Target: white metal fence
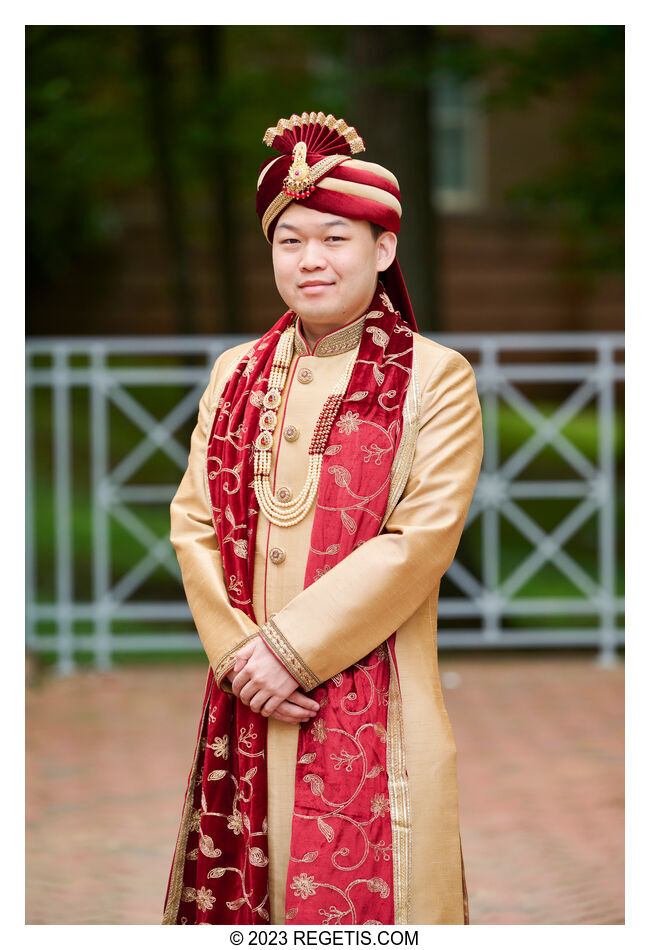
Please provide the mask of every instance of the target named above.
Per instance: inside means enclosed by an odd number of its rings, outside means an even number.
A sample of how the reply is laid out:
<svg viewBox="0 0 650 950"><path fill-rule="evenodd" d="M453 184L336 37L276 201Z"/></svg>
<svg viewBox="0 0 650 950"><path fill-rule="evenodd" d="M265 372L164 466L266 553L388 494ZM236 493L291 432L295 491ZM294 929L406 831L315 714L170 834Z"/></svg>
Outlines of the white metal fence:
<svg viewBox="0 0 650 950"><path fill-rule="evenodd" d="M168 538L168 506L187 461L190 433L213 360L227 347L246 341L246 337L33 338L27 342L27 566L27 647L54 656L60 673L71 672L80 660L105 670L115 655L201 649L185 600L176 559ZM439 645L444 648L595 646L603 663L610 661L623 640L621 570L617 560L617 469L620 437L616 401L622 375L622 334L439 334L435 339L466 354L475 369L484 415L485 449L483 467L459 552L442 585L439 612Z"/></svg>

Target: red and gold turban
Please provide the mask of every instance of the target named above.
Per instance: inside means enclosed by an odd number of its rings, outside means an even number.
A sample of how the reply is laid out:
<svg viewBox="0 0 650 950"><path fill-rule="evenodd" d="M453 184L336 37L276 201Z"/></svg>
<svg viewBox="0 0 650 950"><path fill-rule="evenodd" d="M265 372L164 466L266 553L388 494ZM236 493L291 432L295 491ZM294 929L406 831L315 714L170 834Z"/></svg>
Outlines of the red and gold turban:
<svg viewBox="0 0 650 950"><path fill-rule="evenodd" d="M401 210L399 186L397 179L390 171L377 164L356 159L352 156L365 150L364 142L355 129L342 120L320 112L305 113L278 120L277 126L267 129L262 141L282 154L262 163L258 180L256 210L267 240L271 243L278 218L292 201L300 201L314 210L338 214L344 217L369 221L397 234L400 228ZM390 298L405 320L416 330L414 315L399 265L396 258L381 278Z"/></svg>

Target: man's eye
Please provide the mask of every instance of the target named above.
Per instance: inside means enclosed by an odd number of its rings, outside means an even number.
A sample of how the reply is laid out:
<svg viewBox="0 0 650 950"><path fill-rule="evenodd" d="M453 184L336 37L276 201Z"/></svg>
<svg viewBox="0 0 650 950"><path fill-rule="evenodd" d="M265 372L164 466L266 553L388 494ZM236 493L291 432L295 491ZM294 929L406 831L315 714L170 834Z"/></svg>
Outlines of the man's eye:
<svg viewBox="0 0 650 950"><path fill-rule="evenodd" d="M294 244L298 243L297 239L289 238L281 240L283 241L280 242L284 245L290 244Z"/></svg>
<svg viewBox="0 0 650 950"><path fill-rule="evenodd" d="M330 235L326 240L338 242L340 241L344 241L346 239L342 236L334 235Z"/></svg>

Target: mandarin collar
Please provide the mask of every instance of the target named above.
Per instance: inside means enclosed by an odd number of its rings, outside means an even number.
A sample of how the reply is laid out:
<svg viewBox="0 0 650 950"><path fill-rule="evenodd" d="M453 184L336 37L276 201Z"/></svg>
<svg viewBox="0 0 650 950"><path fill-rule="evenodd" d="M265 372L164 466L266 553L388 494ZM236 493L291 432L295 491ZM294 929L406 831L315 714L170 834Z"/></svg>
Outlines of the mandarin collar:
<svg viewBox="0 0 650 950"><path fill-rule="evenodd" d="M301 319L297 318L294 346L295 352L300 356L310 355L320 357L334 356L354 349L359 343L361 339L366 313L349 323L330 332L321 337L316 343L313 352L310 352L308 345L303 335Z"/></svg>

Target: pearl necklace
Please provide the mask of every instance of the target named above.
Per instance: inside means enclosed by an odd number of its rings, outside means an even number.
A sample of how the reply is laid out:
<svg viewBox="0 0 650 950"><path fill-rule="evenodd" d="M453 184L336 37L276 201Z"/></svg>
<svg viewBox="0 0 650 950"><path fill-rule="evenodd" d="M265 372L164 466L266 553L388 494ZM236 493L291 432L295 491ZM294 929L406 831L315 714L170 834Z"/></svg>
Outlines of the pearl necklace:
<svg viewBox="0 0 650 950"><path fill-rule="evenodd" d="M356 358L356 350L327 399L319 416L309 448L309 463L307 479L299 495L293 500L282 502L275 497L271 489L271 451L273 444L273 433L277 424L277 415L293 354L295 341L295 323L282 332L275 351L267 391L262 402L264 410L259 417L260 431L254 443L254 491L261 509L268 520L278 526L290 527L303 520L312 506L317 494L323 458L329 435L349 384Z"/></svg>

